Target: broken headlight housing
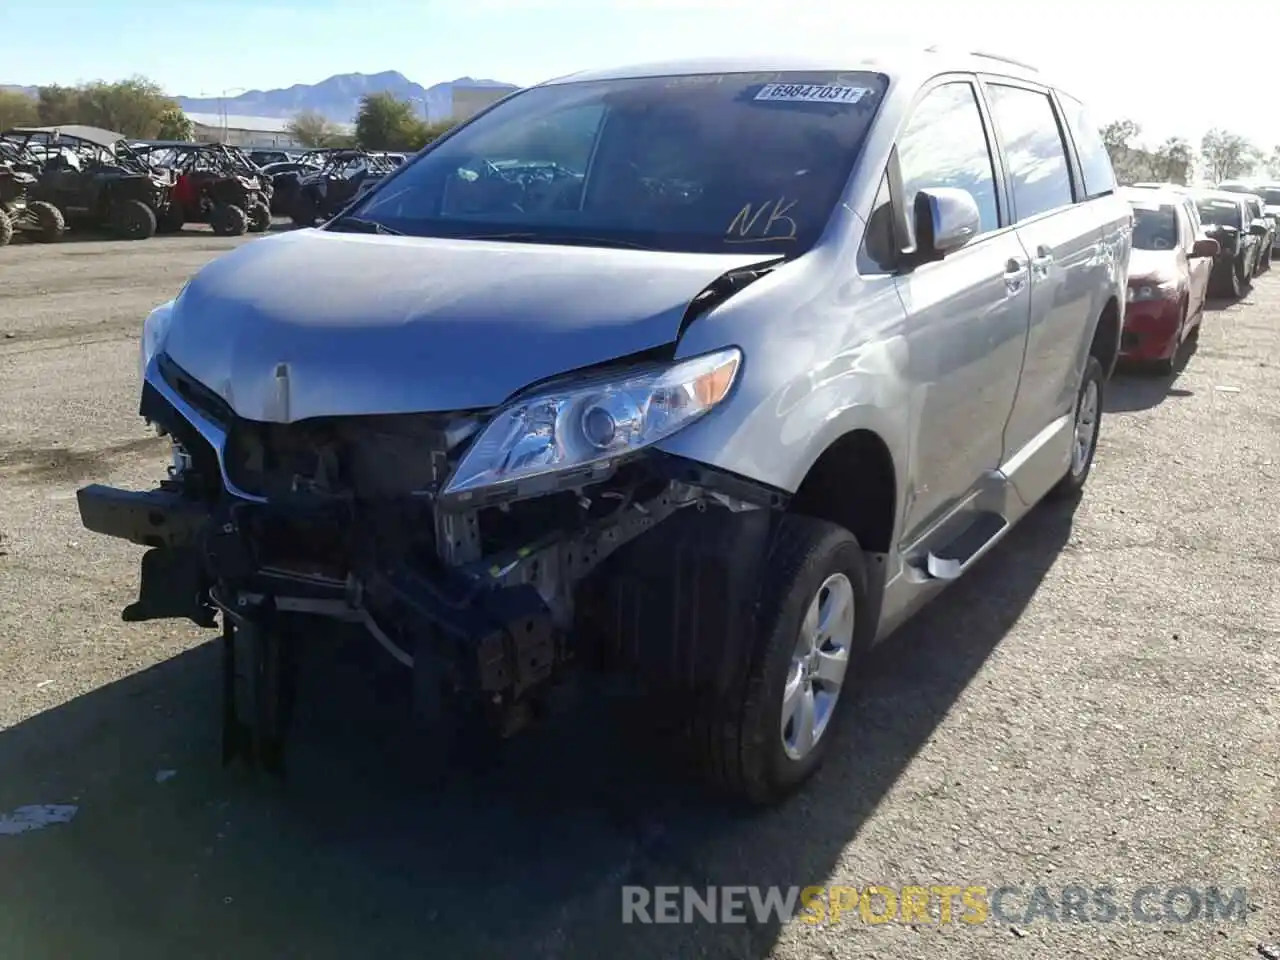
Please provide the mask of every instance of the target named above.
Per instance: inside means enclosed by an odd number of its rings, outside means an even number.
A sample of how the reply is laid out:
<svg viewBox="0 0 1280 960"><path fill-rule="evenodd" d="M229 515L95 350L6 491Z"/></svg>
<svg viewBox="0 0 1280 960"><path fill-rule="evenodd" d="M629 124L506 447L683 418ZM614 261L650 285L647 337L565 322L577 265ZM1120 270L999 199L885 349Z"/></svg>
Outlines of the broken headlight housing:
<svg viewBox="0 0 1280 960"><path fill-rule="evenodd" d="M146 370L152 358L158 351L164 340L171 322L174 302L170 301L155 308L145 319L140 342L139 361L139 383L144 379Z"/></svg>
<svg viewBox="0 0 1280 960"><path fill-rule="evenodd" d="M442 494L450 495L589 466L619 458L664 439L710 411L728 395L741 366L742 356L738 348L729 348L664 367L633 372L613 378L574 382L542 388L512 402L492 419L461 460Z"/></svg>

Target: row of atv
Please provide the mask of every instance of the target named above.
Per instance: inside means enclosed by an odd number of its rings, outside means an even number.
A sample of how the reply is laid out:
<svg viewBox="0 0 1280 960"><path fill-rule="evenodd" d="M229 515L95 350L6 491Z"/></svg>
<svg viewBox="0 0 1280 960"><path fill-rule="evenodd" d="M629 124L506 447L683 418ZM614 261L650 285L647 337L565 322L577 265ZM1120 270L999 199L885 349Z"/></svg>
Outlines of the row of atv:
<svg viewBox="0 0 1280 960"><path fill-rule="evenodd" d="M338 148L312 151L292 160L270 164L262 168L262 174L272 187L271 211L274 215L289 217L298 226L309 227L330 219L362 193L396 169L407 158L402 154Z"/></svg>
<svg viewBox="0 0 1280 960"><path fill-rule="evenodd" d="M83 126L10 129L0 134L0 245L6 244L18 230L41 242L54 242L72 228L105 229L123 239L137 240L181 230L187 223L207 223L216 234L230 236L267 230L271 224L271 185L235 146L181 142L130 141L109 131Z"/></svg>
<svg viewBox="0 0 1280 960"><path fill-rule="evenodd" d="M11 129L0 134L0 246L7 244L16 231L25 231L36 241L53 242L74 226L108 230L123 239L146 239L158 233L174 233L189 223L207 223L215 234L230 236L269 230L273 215L287 216L300 226L312 226L331 217L405 161L405 155L349 149L314 150L287 161L258 167L236 146L173 141L131 141L111 131L82 126Z"/></svg>

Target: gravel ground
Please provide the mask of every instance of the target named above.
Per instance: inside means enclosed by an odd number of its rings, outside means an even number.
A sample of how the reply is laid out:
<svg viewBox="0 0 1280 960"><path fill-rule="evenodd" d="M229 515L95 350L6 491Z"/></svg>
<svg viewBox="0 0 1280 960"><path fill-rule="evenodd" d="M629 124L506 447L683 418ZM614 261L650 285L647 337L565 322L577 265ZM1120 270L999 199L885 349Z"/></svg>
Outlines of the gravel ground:
<svg viewBox="0 0 1280 960"><path fill-rule="evenodd" d="M0 815L28 804L75 804L74 819L24 834L0 816L0 955L17 960L88 958L610 957L843 958L1255 958L1280 937L1280 724L1275 690L1280 661L1280 498L1280 276L1263 278L1246 301L1208 314L1199 350L1173 380L1127 374L1112 382L1097 465L1076 515L1041 507L974 571L871 658L846 743L808 791L780 810L755 817L729 816L631 748L588 698L519 739L497 767L432 787L405 773L411 752L377 658L318 642L303 675L302 727L287 785L263 783L217 765L217 652L208 635L180 624L123 625L118 610L133 598L139 550L80 529L73 490L89 480L143 487L161 472L164 452L136 416L136 339L144 313L211 257L242 242L195 233L141 243L81 242L0 249ZM1042 885L1055 901L1070 884L1114 887L1121 914L1111 924L1024 917L1026 892L985 923L865 923L853 912L837 923L621 925L621 885ZM1135 890L1178 884L1249 889L1243 921L1137 922L1126 914Z"/></svg>

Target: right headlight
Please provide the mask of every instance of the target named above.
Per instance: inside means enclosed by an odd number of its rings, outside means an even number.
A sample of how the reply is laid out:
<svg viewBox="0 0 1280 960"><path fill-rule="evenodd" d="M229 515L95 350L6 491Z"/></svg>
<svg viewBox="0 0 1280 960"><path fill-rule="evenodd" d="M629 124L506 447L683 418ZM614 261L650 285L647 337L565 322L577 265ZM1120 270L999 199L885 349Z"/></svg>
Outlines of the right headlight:
<svg viewBox="0 0 1280 960"><path fill-rule="evenodd" d="M161 346L168 331L173 311L174 301L169 301L155 308L147 317L144 322L140 344L139 359L139 384L144 379L146 370L151 359Z"/></svg>
<svg viewBox="0 0 1280 960"><path fill-rule="evenodd" d="M727 396L741 368L742 354L737 348L729 348L669 366L610 379L575 382L534 392L511 403L493 418L469 448L444 489L445 496L603 463L636 451L673 434L710 411Z"/></svg>

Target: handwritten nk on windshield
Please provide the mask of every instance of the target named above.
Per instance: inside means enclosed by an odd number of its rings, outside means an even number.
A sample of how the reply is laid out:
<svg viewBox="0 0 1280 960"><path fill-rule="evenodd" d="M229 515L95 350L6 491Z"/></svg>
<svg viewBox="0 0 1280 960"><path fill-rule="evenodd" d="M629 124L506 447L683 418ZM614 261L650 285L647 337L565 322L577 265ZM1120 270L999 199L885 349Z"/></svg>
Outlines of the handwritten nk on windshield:
<svg viewBox="0 0 1280 960"><path fill-rule="evenodd" d="M795 240L797 231L797 223L789 214L798 201L786 201L784 196L776 200L763 202L757 207L750 203L743 206L730 223L725 238L726 243L747 243L768 240Z"/></svg>

